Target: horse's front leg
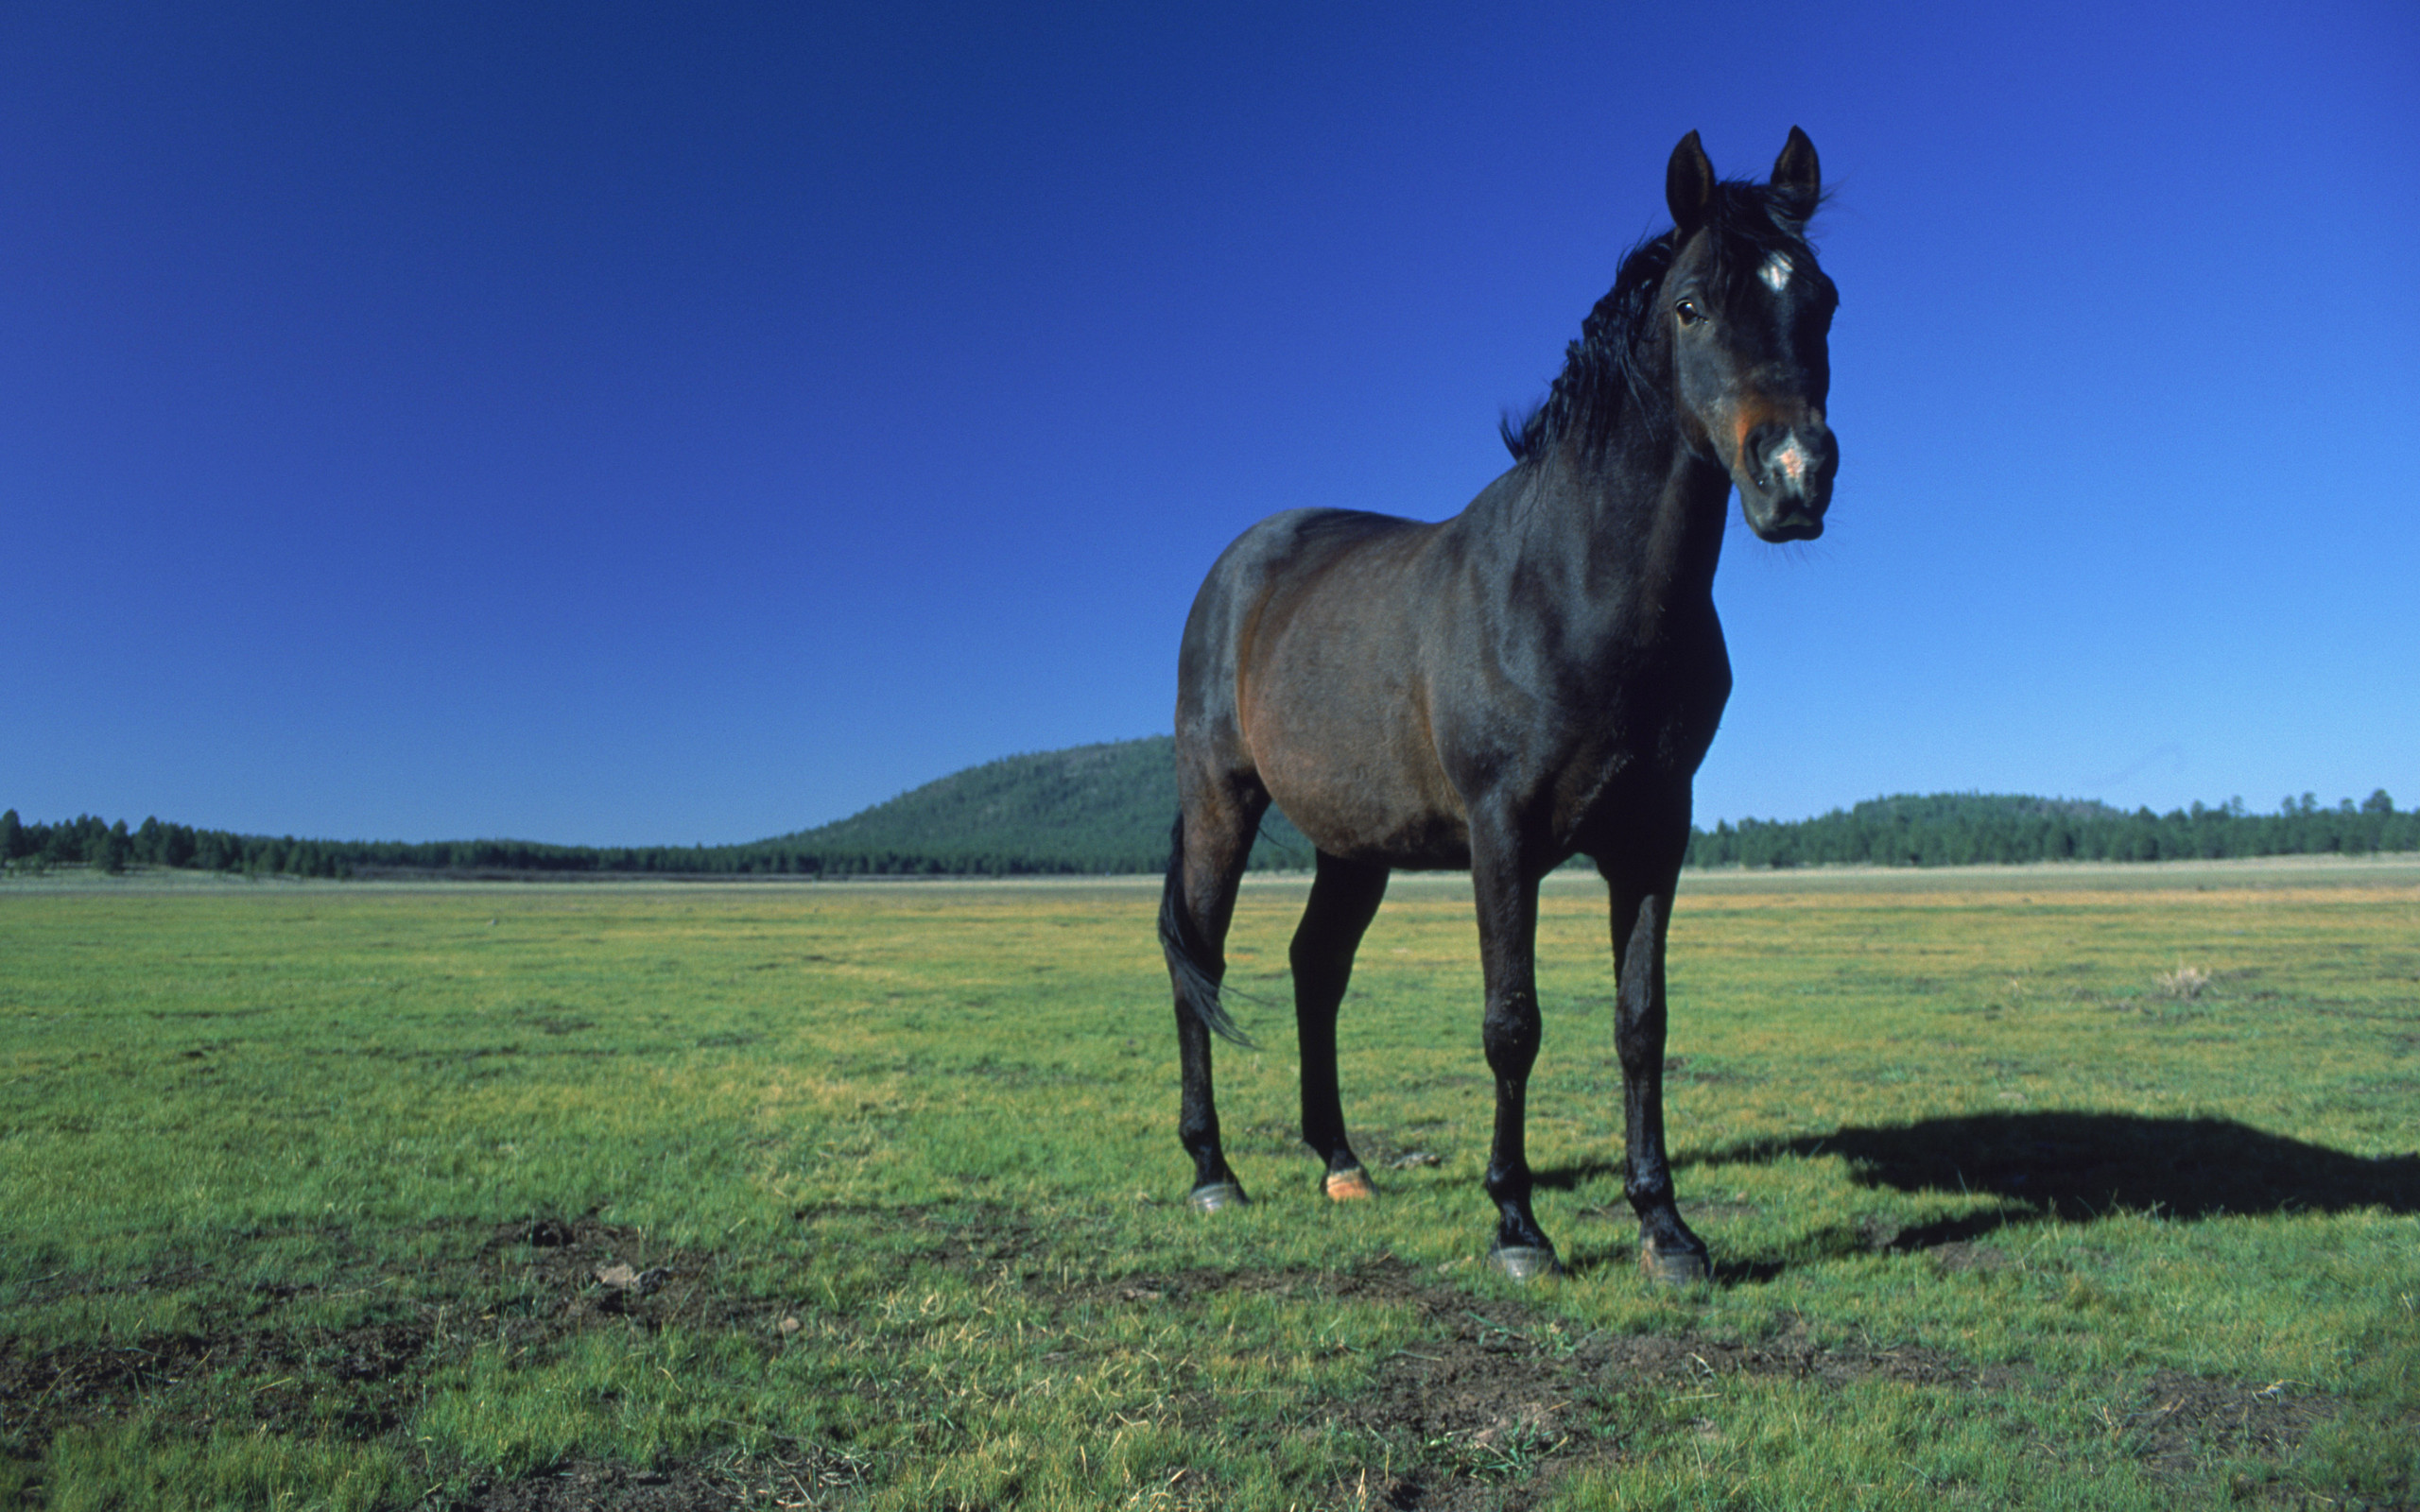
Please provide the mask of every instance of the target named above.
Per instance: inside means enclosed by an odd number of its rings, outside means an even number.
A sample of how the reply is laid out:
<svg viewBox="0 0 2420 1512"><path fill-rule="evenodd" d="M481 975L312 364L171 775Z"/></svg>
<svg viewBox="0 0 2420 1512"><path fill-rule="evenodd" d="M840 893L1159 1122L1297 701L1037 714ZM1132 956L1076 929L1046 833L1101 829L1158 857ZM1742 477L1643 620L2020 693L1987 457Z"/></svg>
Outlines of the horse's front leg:
<svg viewBox="0 0 2420 1512"><path fill-rule="evenodd" d="M1644 890L1627 889L1608 872L1612 892L1612 932L1617 981L1616 1045L1623 1069L1627 1158L1625 1194L1641 1223L1640 1268L1654 1280L1680 1285L1706 1280L1711 1273L1706 1245L1681 1220L1668 1161L1662 1108L1662 1081L1667 1022L1665 953L1674 882L1668 875L1660 886Z"/></svg>
<svg viewBox="0 0 2420 1512"><path fill-rule="evenodd" d="M1489 844L1474 828L1473 869L1486 998L1482 1029L1485 1053L1495 1081L1495 1119L1485 1189L1497 1205L1500 1224L1489 1259L1514 1280L1560 1274L1562 1268L1552 1245L1538 1224L1531 1207L1531 1174L1526 1156L1526 1089L1541 1040L1541 1022L1534 983L1534 944L1537 878L1529 872L1510 841Z"/></svg>

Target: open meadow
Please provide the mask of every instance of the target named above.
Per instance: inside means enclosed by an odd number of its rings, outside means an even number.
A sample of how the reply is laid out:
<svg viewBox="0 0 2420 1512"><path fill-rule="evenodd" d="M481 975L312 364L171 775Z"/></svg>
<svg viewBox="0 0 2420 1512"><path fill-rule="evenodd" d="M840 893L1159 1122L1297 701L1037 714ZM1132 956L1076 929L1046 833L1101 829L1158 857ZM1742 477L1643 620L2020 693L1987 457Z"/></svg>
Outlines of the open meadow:
<svg viewBox="0 0 2420 1512"><path fill-rule="evenodd" d="M1155 883L397 885L0 881L0 1506L48 1507L1898 1507L2411 1506L2420 1482L2420 862L1687 875L1673 927L1668 1124L1684 1211L1715 1251L1714 1285L1658 1293L1632 1268L1602 886L1564 874L1547 885L1538 937L1546 1042L1530 1099L1539 1214L1573 1274L1523 1290L1486 1268L1488 1081L1467 879L1399 878L1366 942L1340 1028L1346 1112L1382 1198L1332 1206L1298 1137L1285 949L1306 883L1254 877L1232 939L1237 1017L1264 1048L1219 1047L1220 1111L1252 1207L1206 1218L1188 1211Z"/></svg>

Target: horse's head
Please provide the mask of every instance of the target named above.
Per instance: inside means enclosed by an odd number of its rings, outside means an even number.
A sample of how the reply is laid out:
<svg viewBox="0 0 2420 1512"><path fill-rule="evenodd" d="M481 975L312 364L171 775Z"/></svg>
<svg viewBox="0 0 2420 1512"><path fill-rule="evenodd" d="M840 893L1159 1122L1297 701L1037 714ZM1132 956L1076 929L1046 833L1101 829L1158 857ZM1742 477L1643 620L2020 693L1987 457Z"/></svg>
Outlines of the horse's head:
<svg viewBox="0 0 2420 1512"><path fill-rule="evenodd" d="M1720 461L1738 491L1746 522L1760 538L1773 541L1811 539L1821 534L1839 456L1824 413L1829 379L1827 335L1838 297L1804 238L1803 228L1821 199L1819 159L1809 139L1793 126L1767 185L1719 181L1694 130L1677 146L1668 166L1668 202L1674 220L1674 255L1660 286L1660 311L1674 352L1675 404L1685 440L1700 455Z"/></svg>

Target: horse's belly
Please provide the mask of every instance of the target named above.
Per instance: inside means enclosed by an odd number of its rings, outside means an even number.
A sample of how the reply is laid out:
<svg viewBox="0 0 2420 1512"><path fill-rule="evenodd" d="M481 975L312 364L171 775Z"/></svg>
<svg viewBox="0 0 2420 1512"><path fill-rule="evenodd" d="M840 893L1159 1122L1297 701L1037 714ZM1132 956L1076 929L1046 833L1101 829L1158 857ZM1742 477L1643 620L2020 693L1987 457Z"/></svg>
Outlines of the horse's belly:
<svg viewBox="0 0 2420 1512"><path fill-rule="evenodd" d="M1327 697L1256 698L1247 713L1246 736L1260 781L1279 809L1322 851L1406 868L1467 866L1469 832L1461 800L1438 766L1429 734L1415 699L1380 682L1349 691L1331 686Z"/></svg>

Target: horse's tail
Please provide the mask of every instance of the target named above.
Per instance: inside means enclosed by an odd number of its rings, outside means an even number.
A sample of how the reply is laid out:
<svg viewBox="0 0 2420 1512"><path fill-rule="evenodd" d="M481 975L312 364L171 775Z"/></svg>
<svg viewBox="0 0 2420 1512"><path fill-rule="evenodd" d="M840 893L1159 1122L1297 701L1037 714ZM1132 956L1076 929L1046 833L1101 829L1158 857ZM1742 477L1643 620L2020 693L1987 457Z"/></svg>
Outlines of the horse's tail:
<svg viewBox="0 0 2420 1512"><path fill-rule="evenodd" d="M1159 919L1159 934L1179 1003L1201 1024L1229 1040L1257 1050L1257 1044L1238 1027L1223 1007L1221 986L1201 964L1205 950L1183 899L1184 846L1184 817L1180 812L1172 835L1171 850Z"/></svg>

